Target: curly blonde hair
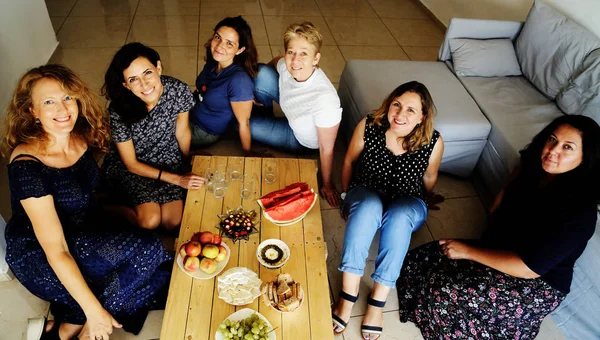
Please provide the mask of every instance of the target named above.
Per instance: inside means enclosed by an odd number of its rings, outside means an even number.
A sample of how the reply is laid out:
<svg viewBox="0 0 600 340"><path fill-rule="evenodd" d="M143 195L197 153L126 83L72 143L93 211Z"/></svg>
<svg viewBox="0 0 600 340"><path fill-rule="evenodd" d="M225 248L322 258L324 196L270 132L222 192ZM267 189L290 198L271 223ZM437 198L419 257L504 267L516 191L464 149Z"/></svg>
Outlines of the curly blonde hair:
<svg viewBox="0 0 600 340"><path fill-rule="evenodd" d="M423 117L423 121L414 128L403 140L403 147L410 153L416 151L420 148L430 143L434 131L433 124L433 118L436 113L436 109L432 98L427 88L423 84L416 81L412 81L403 84L398 87L385 99L380 108L375 111L372 115L374 117L372 124L386 129L389 128L388 113L389 108L394 99L402 95L407 92L417 93L421 99Z"/></svg>
<svg viewBox="0 0 600 340"><path fill-rule="evenodd" d="M2 140L2 156L8 156L19 144L33 144L42 141L41 145L47 146L51 139L40 124L36 123L36 119L32 111L33 106L32 99L32 90L39 80L46 78L58 81L66 93L76 99L79 112L78 117L71 135L81 139L95 152L104 152L108 151L110 136L108 117L105 110L99 104L98 99L75 73L65 66L54 64L48 64L31 69L20 79L7 108L4 125L5 134Z"/></svg>
<svg viewBox="0 0 600 340"><path fill-rule="evenodd" d="M299 24L295 23L290 25L286 30L284 34L284 47L287 51L288 44L291 39L299 37L305 38L315 49L315 54L320 53L323 42L322 35L318 31L312 22L305 21Z"/></svg>

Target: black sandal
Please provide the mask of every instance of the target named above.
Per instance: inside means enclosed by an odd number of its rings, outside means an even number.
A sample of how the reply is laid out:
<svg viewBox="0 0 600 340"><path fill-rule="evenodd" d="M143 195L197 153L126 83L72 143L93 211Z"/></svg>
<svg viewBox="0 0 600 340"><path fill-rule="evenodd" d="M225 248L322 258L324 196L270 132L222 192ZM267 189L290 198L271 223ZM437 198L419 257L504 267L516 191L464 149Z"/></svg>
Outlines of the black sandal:
<svg viewBox="0 0 600 340"><path fill-rule="evenodd" d="M362 325L361 327L361 331L363 339L366 339L375 340L379 339L383 331L383 327L366 325ZM385 307L386 301L382 301L376 300L370 297L369 297L367 301L367 304L375 307L381 308ZM374 339L364 337L368 334L374 335L378 335L378 337Z"/></svg>
<svg viewBox="0 0 600 340"><path fill-rule="evenodd" d="M334 328L334 332L336 335L344 332L347 326L347 321L342 320L339 316L335 315L332 311L332 321L335 326L335 327L341 329L337 333L335 329ZM353 296L343 291L340 291L339 296L341 298L348 301L349 302L355 303L357 300L359 295Z"/></svg>

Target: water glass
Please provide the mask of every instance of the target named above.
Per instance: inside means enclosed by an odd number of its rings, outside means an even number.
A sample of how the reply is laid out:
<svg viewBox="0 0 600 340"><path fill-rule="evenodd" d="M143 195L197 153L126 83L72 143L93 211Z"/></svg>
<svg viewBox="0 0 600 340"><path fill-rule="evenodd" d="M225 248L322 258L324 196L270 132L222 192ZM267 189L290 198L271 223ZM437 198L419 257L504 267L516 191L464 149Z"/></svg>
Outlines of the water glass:
<svg viewBox="0 0 600 340"><path fill-rule="evenodd" d="M250 174L244 174L242 178L241 188L240 192L241 198L245 200L250 199L253 197L253 193L254 179L252 175Z"/></svg>
<svg viewBox="0 0 600 340"><path fill-rule="evenodd" d="M214 168L207 168L205 171L204 176L206 180L206 190L209 192L213 192L214 188L214 178L216 173L216 169Z"/></svg>
<svg viewBox="0 0 600 340"><path fill-rule="evenodd" d="M228 186L226 183L224 174L217 174L213 180L214 189L213 192L215 198L223 198L225 195L226 190Z"/></svg>
<svg viewBox="0 0 600 340"><path fill-rule="evenodd" d="M216 169L216 176L218 176L218 179L222 181L225 188L229 188L230 174L226 165L218 165Z"/></svg>
<svg viewBox="0 0 600 340"><path fill-rule="evenodd" d="M277 177L278 161L276 160L270 159L266 159L265 161L264 159L265 169L265 173L264 177L265 181L266 182L270 184L275 182Z"/></svg>
<svg viewBox="0 0 600 340"><path fill-rule="evenodd" d="M241 158L234 158L229 160L229 164L228 164L230 176L231 180L236 180L234 181L240 180L242 179L243 169L243 159Z"/></svg>

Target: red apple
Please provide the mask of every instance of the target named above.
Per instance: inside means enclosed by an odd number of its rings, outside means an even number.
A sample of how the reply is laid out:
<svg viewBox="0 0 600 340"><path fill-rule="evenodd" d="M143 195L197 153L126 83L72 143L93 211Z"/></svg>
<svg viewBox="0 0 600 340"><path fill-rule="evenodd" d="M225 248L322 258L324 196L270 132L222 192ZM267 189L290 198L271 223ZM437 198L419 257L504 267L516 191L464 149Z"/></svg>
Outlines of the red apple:
<svg viewBox="0 0 600 340"><path fill-rule="evenodd" d="M192 235L194 236L192 236L190 241L194 241L199 242L200 236L201 233L199 232L197 232Z"/></svg>
<svg viewBox="0 0 600 340"><path fill-rule="evenodd" d="M220 235L216 234L214 234L213 242L212 243L216 245L220 245L222 241L222 237Z"/></svg>
<svg viewBox="0 0 600 340"><path fill-rule="evenodd" d="M217 262L221 262L225 260L227 256L227 252L226 248L220 245L218 246L219 252L215 259Z"/></svg>
<svg viewBox="0 0 600 340"><path fill-rule="evenodd" d="M184 269L189 272L193 272L197 271L200 266L200 260L196 257L193 256L189 256L185 258L184 263Z"/></svg>
<svg viewBox="0 0 600 340"><path fill-rule="evenodd" d="M187 243L185 243L180 247L179 252L180 256L183 258L185 258L187 256L186 247Z"/></svg>
<svg viewBox="0 0 600 340"><path fill-rule="evenodd" d="M206 231L201 233L199 239L200 243L205 244L212 243L213 241L214 236L212 232Z"/></svg>
<svg viewBox="0 0 600 340"><path fill-rule="evenodd" d="M219 254L219 250L218 246L212 244L208 244L204 246L202 250L202 255L207 258L212 259L216 258Z"/></svg>
<svg viewBox="0 0 600 340"><path fill-rule="evenodd" d="M199 242L193 241L191 241L186 244L185 250L188 256L193 256L193 257L197 256L201 253L202 247L202 246Z"/></svg>
<svg viewBox="0 0 600 340"><path fill-rule="evenodd" d="M204 257L200 262L199 267L204 273L210 274L214 273L217 268L217 262L213 259L208 258Z"/></svg>

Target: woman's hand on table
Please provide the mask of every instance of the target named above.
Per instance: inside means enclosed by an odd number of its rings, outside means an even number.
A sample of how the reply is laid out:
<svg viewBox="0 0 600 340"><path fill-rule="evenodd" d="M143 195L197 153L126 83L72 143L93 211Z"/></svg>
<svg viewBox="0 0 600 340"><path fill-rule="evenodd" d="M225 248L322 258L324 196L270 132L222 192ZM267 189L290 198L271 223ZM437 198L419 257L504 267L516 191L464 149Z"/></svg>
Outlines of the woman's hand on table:
<svg viewBox="0 0 600 340"><path fill-rule="evenodd" d="M100 309L85 313L87 321L84 325L82 330L79 335L79 339L86 339L94 340L98 339L109 340L110 334L112 334L113 328L120 328L123 326L115 320L110 313L109 313L103 308L98 308Z"/></svg>
<svg viewBox="0 0 600 340"><path fill-rule="evenodd" d="M320 187L319 192L320 190L321 197L325 198L330 206L334 207L338 207L340 204L341 198L340 200L340 195L337 190L333 184L329 183L330 184L325 184Z"/></svg>
<svg viewBox="0 0 600 340"><path fill-rule="evenodd" d="M206 180L204 177L199 176L192 173L190 173L180 176L180 177L177 185L185 189L190 189L194 190L200 188L205 184Z"/></svg>
<svg viewBox="0 0 600 340"><path fill-rule="evenodd" d="M452 239L442 239L438 241L440 246L440 251L450 259L457 260L466 259L470 259L469 256L471 250L471 246L461 241L456 240Z"/></svg>

